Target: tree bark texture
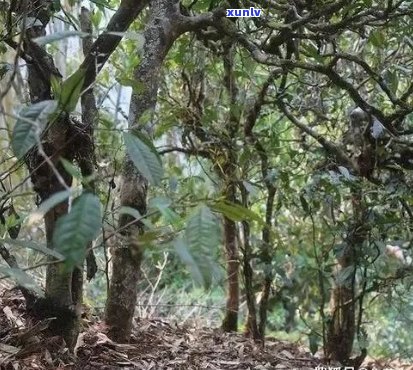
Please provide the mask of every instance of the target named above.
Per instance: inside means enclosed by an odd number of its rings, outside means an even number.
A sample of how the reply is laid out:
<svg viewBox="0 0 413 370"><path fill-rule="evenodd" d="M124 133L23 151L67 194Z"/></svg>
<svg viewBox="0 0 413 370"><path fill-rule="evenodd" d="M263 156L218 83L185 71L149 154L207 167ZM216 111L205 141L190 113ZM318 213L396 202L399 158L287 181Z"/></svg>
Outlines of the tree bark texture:
<svg viewBox="0 0 413 370"><path fill-rule="evenodd" d="M142 88L132 93L129 115L129 128L142 130L151 137L153 127L151 122L139 123L144 113L154 110L156 103L162 65L169 49L179 34L175 22L179 18L175 16L179 9L178 4L167 0L157 0L152 2L150 12L150 18L144 33L145 40L141 62L134 71L134 79ZM143 232L142 224L127 215L121 215L118 225L120 235L112 257L112 273L105 313L105 320L109 327L109 334L112 339L121 342L128 342L133 324L133 318L138 291L138 284L143 252L138 242L139 234ZM121 206L133 207L143 216L146 212L146 202L148 185L146 180L139 172L133 164L130 158L126 156L124 161L121 190Z"/></svg>
<svg viewBox="0 0 413 370"><path fill-rule="evenodd" d="M344 364L349 360L352 351L356 330L355 316L356 310L356 272L361 248L368 235L368 224L366 219L367 213L363 201L362 196L359 191L354 191L352 200L353 206L353 213L354 223L350 227L348 235L345 241L346 245L337 260L337 268L335 276L339 277L345 269L353 269L350 274L345 273L346 279L336 279L333 289L330 304L331 314L331 318L328 324L327 331L326 353L331 359L339 361Z"/></svg>
<svg viewBox="0 0 413 370"><path fill-rule="evenodd" d="M237 187L236 182L238 157L234 140L239 129L240 123L240 116L236 108L238 96L238 89L236 84L235 69L235 50L232 40L226 39L223 43L224 84L229 98L230 104L229 118L225 128L228 136L228 142L224 142L224 154L226 159L221 169L219 165L219 159L216 167L218 175L222 179L224 184L223 193L225 199L232 203L236 203L237 193ZM226 311L221 328L226 332L237 331L238 327L239 297L239 253L237 239L237 226L235 222L224 216L224 244L227 263L227 281L228 287L226 307Z"/></svg>
<svg viewBox="0 0 413 370"><path fill-rule="evenodd" d="M260 316L259 329L261 339L264 340L265 336L265 330L266 328L269 300L271 292L271 288L274 277L272 269L272 258L271 232L273 212L274 200L276 192L276 188L267 183L268 192L266 206L266 216L265 225L262 232L262 240L263 244L262 251L262 261L266 268L264 272L264 278L262 290L262 296L259 309L259 318Z"/></svg>
<svg viewBox="0 0 413 370"><path fill-rule="evenodd" d="M249 221L243 219L242 224L243 239L242 237L242 248L240 247L242 254L243 276L244 276L245 292L248 311L245 330L245 335L252 338L256 341L260 339L260 334L258 328L256 303L253 282L254 281L253 270L251 264L252 247L250 241L250 226ZM248 192L244 185L241 186L242 205L246 208L248 208Z"/></svg>
<svg viewBox="0 0 413 370"><path fill-rule="evenodd" d="M63 157L73 161L74 153L70 144L71 140L68 136L72 134L67 116L62 114L53 125L49 125L42 138L42 145L45 155L50 158L49 164L36 148L30 151L25 158L31 177L34 189L42 202L57 192L62 191L66 187L71 186L72 178L63 168L59 159ZM52 264L47 267L45 299L38 299L31 308L32 312L39 316L53 316L57 318L49 325L53 335L62 335L70 349L74 346L78 332L79 315L76 307L80 298L78 294L72 295L72 285L76 286L81 282L78 275L74 281L72 277L73 271L66 268L61 264ZM52 99L50 78L53 75L60 79L60 74L54 66L53 60L43 47L36 44L32 39L46 34L45 28L49 21L51 12L50 1L21 1L16 11L23 19L35 19L40 21L36 25L27 27L24 36L23 48L25 53L31 57L32 62L28 64L28 83L31 102L35 103L46 100ZM53 250L52 238L57 219L67 213L68 205L66 200L50 210L45 216L45 222L47 246ZM60 174L60 180L56 174L56 171Z"/></svg>
<svg viewBox="0 0 413 370"><path fill-rule="evenodd" d="M49 124L42 136L43 155L36 147L27 154L25 160L30 173L34 189L41 203L57 192L71 186L72 178L61 165L60 157L72 162L76 160L81 168L83 176L93 172L93 130L91 126L85 127L94 120L94 110L84 109L82 117L87 125L71 120L67 114L62 114L53 124ZM34 1L20 0L11 4L11 11L16 13L22 21L24 32L22 45L23 52L19 53L26 62L28 70L28 83L31 103L36 103L53 98L51 90L51 76L61 79L61 75L54 64L52 56L47 53L45 48L31 40L37 37L44 36L46 27L53 12L51 0L38 0ZM80 303L82 299L83 271L79 269L69 270L61 264L54 264L48 266L46 281L46 299L38 299L32 307L28 307L33 314L42 317L57 317L50 326L52 335L63 335L69 347L73 348L78 334L79 326ZM120 6L111 19L106 31L92 44L89 39L84 43L85 59L81 67L86 71L85 88L93 83L98 72L115 49L122 37L109 32L114 31L126 31L129 26L146 4L146 1L122 0ZM68 202L62 202L45 215L45 222L47 246L53 249L52 238L57 219L68 212ZM94 98L89 90L82 99L83 107L90 107ZM9 39L8 44L19 52L19 44ZM36 21L33 25L27 23L28 19ZM12 30L7 30L12 34Z"/></svg>

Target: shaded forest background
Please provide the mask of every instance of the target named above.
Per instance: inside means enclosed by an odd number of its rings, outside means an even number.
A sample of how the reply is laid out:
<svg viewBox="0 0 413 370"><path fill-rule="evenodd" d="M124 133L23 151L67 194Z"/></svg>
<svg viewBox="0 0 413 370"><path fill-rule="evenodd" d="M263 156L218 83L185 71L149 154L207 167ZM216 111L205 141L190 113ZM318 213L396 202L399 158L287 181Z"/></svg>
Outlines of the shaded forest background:
<svg viewBox="0 0 413 370"><path fill-rule="evenodd" d="M413 194L412 189L413 152L412 1L337 0L243 1L102 0L86 1L13 0L0 2L0 117L2 154L0 160L0 275L18 285L25 299L27 314L38 320L55 317L48 325L51 335L61 335L72 350L82 329L81 315L90 312L104 319L110 339L122 343L128 342L137 318L164 317L174 321L221 328L223 332L239 331L261 344L267 336L305 343L313 354L319 351L325 359L359 367L367 354L411 360L412 339L408 329L413 321L412 269ZM226 8L262 8L262 18L225 18Z"/></svg>

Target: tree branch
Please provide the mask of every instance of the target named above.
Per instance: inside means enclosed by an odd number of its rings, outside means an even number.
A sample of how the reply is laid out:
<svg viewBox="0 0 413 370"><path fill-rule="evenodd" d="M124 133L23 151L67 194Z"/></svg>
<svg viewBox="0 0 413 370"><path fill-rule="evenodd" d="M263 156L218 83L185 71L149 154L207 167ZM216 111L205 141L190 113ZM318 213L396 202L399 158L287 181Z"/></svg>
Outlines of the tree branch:
<svg viewBox="0 0 413 370"><path fill-rule="evenodd" d="M101 34L93 44L81 65L79 69L85 69L85 78L83 88L85 89L95 82L97 75L118 45L122 38L121 34L128 30L129 27L148 3L148 0L122 0L117 11L115 13L110 20L104 33Z"/></svg>
<svg viewBox="0 0 413 370"><path fill-rule="evenodd" d="M309 127L298 120L289 110L286 106L284 102L280 100L276 102L280 109L291 122L297 127L312 137L332 156L336 158L339 163L345 165L358 175L360 173L359 168L357 164L347 156L345 152L339 147L335 144L327 140L321 135Z"/></svg>

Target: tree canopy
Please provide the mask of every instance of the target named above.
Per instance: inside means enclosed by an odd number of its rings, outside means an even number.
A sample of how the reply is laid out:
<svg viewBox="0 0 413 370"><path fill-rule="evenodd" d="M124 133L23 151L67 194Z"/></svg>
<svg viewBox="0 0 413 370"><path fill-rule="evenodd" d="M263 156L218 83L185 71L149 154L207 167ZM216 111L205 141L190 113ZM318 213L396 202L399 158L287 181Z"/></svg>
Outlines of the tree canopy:
<svg viewBox="0 0 413 370"><path fill-rule="evenodd" d="M203 304L196 292L201 287L222 305L212 320L225 332L242 331L257 342L264 343L266 335L305 335L311 353L322 352L323 359L358 368L369 353L392 357L411 358L408 348L413 344L406 329L413 319L412 302L413 152L412 1L336 0L185 1L165 0L98 0L88 1L13 0L0 2L0 117L2 148L0 166L1 276L15 281L25 299L27 313L38 320L56 316L49 326L52 335L62 336L71 351L81 330L81 314L85 304L106 306L102 315L112 341L129 342L135 316L140 314L137 298L151 304L161 288L176 296L185 289ZM227 17L227 9L261 9L260 17Z"/></svg>

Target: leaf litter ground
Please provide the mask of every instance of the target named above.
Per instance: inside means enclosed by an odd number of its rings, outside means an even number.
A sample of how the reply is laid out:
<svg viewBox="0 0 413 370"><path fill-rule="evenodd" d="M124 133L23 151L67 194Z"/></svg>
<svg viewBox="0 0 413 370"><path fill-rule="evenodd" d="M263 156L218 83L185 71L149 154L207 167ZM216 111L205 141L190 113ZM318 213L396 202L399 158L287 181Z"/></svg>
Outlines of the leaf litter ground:
<svg viewBox="0 0 413 370"><path fill-rule="evenodd" d="M16 290L4 290L0 295L0 368L5 370L36 369L62 369L85 370L103 369L107 370L124 369L158 370L163 369L188 369L234 370L253 369L259 370L282 369L292 369L307 370L314 369L320 364L320 360L312 356L306 348L297 344L277 340L273 338L267 338L265 348L240 334L223 333L217 329L182 326L159 319L145 320L137 320L130 344L120 344L112 342L106 335L106 327L97 319L83 319L84 331L80 334L74 356L69 353L61 338L47 336L48 320L36 322L25 316L24 300ZM413 370L413 366L397 362L375 361L368 359L363 366L368 366L372 369L388 369Z"/></svg>

